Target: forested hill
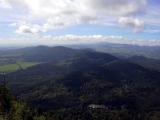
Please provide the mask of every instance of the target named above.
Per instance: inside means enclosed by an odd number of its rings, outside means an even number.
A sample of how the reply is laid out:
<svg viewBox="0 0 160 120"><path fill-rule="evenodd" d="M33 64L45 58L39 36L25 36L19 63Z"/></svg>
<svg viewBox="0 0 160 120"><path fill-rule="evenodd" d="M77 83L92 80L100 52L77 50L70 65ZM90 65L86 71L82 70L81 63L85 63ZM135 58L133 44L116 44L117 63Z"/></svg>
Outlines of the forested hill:
<svg viewBox="0 0 160 120"><path fill-rule="evenodd" d="M67 48L62 46L52 47L42 46L39 46L35 47L31 47L19 49L3 51L0 52L0 56L1 60L0 59L0 64L10 63L14 63L18 61L36 62L43 62L56 61L61 60L65 58L70 57L74 55L78 52L79 52L78 50L74 50L70 48Z"/></svg>
<svg viewBox="0 0 160 120"><path fill-rule="evenodd" d="M144 65L137 64L137 63L127 59L121 59L109 54L105 53L97 52L89 49L77 50L72 49L63 47L48 47L41 46L34 48L26 48L21 51L22 53L18 55L13 59L17 60L20 56L24 60L29 60L34 62L39 61L40 63L31 67L6 74L6 78L12 95L16 96L30 105L35 108L45 112L46 120L48 116L53 120L78 120L76 119L85 120L91 120L108 119L115 120L119 119L124 120L156 120L159 118L160 102L160 87L160 72L149 68ZM42 51L48 51L45 55Z"/></svg>
<svg viewBox="0 0 160 120"><path fill-rule="evenodd" d="M23 101L11 95L9 90L6 86L2 85L0 85L0 120L43 120L47 119L44 113L39 111L39 110L36 109L29 106Z"/></svg>

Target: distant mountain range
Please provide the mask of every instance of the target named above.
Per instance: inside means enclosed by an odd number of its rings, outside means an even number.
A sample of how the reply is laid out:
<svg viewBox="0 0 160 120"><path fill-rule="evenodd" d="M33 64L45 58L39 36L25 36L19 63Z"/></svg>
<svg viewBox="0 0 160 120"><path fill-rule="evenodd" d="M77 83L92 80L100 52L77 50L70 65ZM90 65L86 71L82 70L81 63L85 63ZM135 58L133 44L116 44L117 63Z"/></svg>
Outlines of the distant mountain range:
<svg viewBox="0 0 160 120"><path fill-rule="evenodd" d="M156 59L160 59L160 53L159 55L160 50L160 46L140 46L136 45L122 44L118 44L110 43L102 42L100 43L91 44L79 45L70 46L73 48L88 48L93 49L97 51L102 52L113 54L120 57L128 57L135 56L135 55L147 57Z"/></svg>

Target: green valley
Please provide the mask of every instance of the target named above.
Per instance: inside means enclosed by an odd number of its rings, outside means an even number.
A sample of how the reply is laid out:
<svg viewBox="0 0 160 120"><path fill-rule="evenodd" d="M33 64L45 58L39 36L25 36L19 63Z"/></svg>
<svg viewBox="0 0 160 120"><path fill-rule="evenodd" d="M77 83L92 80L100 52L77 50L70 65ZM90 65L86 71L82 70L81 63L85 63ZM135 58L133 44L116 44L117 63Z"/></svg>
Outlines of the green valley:
<svg viewBox="0 0 160 120"><path fill-rule="evenodd" d="M2 65L0 67L0 72L4 72L8 73L17 71L18 70L23 70L30 67L40 64L39 62L18 62L14 64L10 64Z"/></svg>

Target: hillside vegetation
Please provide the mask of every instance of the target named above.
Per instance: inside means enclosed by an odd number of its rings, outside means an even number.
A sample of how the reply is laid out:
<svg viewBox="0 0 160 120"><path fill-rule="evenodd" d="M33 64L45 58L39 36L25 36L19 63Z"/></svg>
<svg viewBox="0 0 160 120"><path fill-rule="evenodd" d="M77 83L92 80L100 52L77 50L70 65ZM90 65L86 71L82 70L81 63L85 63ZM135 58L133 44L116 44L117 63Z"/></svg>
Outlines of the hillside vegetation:
<svg viewBox="0 0 160 120"><path fill-rule="evenodd" d="M34 53L29 54L29 51L27 54L28 57L24 57L27 53L23 53L24 60L28 60L33 62L44 62L23 70L12 72L6 75L7 81L12 94L16 96L38 110L42 111L41 115L45 114L45 118L42 119L50 120L102 120L146 120L159 120L160 108L160 72L154 69L150 69L144 65L141 65L127 59L121 59L114 56L110 54L98 52L91 50L86 49L84 50L76 50L68 48L62 47L49 48L43 47L36 47L31 50L35 52L33 57L30 56ZM44 54L37 51L45 51L45 50L49 51Z"/></svg>
<svg viewBox="0 0 160 120"><path fill-rule="evenodd" d="M14 72L18 70L23 70L30 67L34 66L41 63L36 62L18 62L20 63L11 64L1 65L0 68L0 72L11 73L9 72Z"/></svg>

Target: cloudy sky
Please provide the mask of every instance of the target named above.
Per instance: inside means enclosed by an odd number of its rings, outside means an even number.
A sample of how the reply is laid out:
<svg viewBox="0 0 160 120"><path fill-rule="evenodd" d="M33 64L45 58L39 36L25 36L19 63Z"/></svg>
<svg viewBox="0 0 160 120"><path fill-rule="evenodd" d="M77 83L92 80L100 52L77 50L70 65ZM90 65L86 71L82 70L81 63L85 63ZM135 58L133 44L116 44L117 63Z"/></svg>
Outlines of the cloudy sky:
<svg viewBox="0 0 160 120"><path fill-rule="evenodd" d="M99 42L103 41L117 43L137 44L142 45L160 45L160 0L0 0L0 46L23 45L35 45L42 44L46 45L78 43L86 43Z"/></svg>

